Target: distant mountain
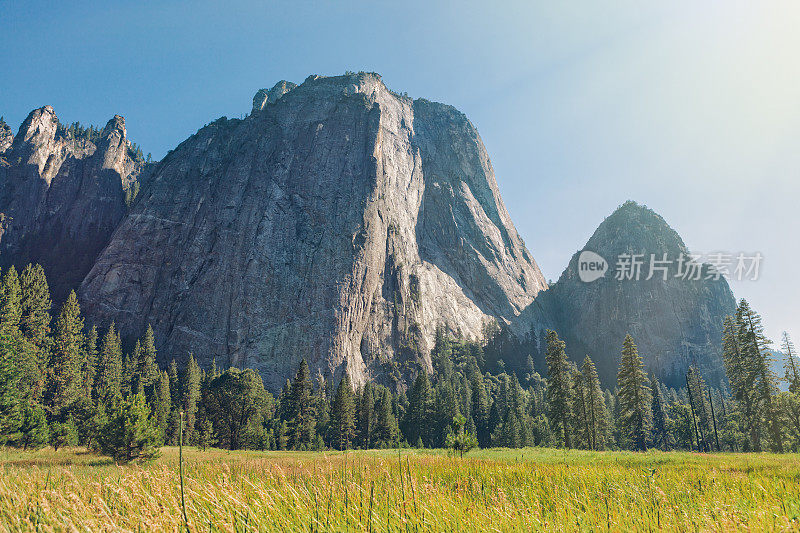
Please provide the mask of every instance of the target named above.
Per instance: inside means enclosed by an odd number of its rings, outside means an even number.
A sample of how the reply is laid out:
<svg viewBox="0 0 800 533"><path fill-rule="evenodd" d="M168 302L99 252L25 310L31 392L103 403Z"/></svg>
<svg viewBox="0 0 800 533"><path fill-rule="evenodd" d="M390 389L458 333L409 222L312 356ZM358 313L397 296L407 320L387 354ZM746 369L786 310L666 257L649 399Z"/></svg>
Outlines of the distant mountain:
<svg viewBox="0 0 800 533"><path fill-rule="evenodd" d="M688 259L690 252L679 235L656 213L644 206L628 201L602 222L581 251L575 253L556 284L538 296L532 309L548 318L541 327L554 327L566 342L568 353L578 362L587 354L591 356L605 385L614 386L624 337L629 333L634 337L647 368L670 386L681 386L688 365L696 365L706 378L715 381L724 376L721 354L722 319L734 313L736 302L724 277L717 277L707 265L702 265L699 281L686 262L680 271L680 256ZM594 281L583 281L579 272L582 251L589 251L606 261L607 271ZM634 265L634 254L641 263L639 280L635 279L633 269L617 268L620 257L624 264ZM528 311L518 320L517 329L522 330L538 320ZM648 280L652 254L658 262L665 260L669 263L656 263L652 278ZM585 264L585 277L590 278L592 273ZM592 254L585 254L585 262L592 262ZM625 279L617 279L621 269ZM666 267L666 273L657 267Z"/></svg>

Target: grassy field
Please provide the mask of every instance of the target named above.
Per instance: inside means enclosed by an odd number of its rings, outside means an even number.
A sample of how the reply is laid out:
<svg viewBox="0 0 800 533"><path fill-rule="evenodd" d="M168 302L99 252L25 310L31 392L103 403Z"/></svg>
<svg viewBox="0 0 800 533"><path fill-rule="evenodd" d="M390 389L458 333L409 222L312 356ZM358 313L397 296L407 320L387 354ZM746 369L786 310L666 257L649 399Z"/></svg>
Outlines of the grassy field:
<svg viewBox="0 0 800 533"><path fill-rule="evenodd" d="M524 531L537 530L656 531L800 530L800 455L587 452L538 449L473 451L461 461L440 451L401 450L340 452L237 452L184 450L186 511L190 531ZM180 531L183 527L177 448L164 448L162 458L146 466L120 466L79 449L29 452L0 449L0 531Z"/></svg>

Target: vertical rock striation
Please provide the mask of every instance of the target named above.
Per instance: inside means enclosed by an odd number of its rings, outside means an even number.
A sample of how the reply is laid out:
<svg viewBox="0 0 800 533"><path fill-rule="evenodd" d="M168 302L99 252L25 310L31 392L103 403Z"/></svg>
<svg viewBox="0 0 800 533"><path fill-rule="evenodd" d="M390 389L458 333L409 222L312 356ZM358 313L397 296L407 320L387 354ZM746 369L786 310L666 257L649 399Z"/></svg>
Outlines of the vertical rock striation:
<svg viewBox="0 0 800 533"><path fill-rule="evenodd" d="M512 321L547 284L516 231L500 198L489 158L475 128L462 113L446 105L401 97L387 89L376 74L360 74L326 78L313 76L297 87L284 82L255 96L253 113L244 120L220 119L197 132L164 159L82 284L81 297L90 316L103 325L114 319L125 334L140 334L149 322L154 326L162 353L181 358L190 351L207 363L213 356L228 364L258 368L270 389L278 389L303 357L321 376L339 376L345 370L357 384L371 377L389 383L431 364L427 356L438 324L475 339L488 320Z"/></svg>
<svg viewBox="0 0 800 533"><path fill-rule="evenodd" d="M0 127L0 214L2 218L0 229L0 265L6 267L12 264L20 267L30 262L37 262L45 267L55 300L62 300L71 289L78 286L126 212L125 191L137 178L144 165L131 156L123 117L115 116L98 135L91 139L85 133L77 135L60 124L51 106L46 106L30 112L14 138L7 127Z"/></svg>

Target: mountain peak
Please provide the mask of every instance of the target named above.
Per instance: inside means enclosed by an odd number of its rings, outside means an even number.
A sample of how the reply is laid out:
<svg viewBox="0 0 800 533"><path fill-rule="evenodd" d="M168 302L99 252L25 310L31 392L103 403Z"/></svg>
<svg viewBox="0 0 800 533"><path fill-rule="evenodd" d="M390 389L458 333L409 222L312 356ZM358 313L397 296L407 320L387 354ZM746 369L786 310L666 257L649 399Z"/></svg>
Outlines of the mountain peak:
<svg viewBox="0 0 800 533"><path fill-rule="evenodd" d="M666 221L663 217L645 205L629 200L620 206L600 224L592 236L586 244L585 248L600 254L607 258L625 253L667 254L676 255L681 253L688 254L688 250L682 238Z"/></svg>
<svg viewBox="0 0 800 533"><path fill-rule="evenodd" d="M79 291L87 314L100 326L114 320L124 335L138 336L151 323L163 353L183 358L189 351L202 352L204 365L215 356L226 364L259 369L268 387L277 391L304 357L314 373L337 380L345 371L356 384L371 378L390 384L431 366L429 355L437 327L477 340L488 321L511 322L547 284L516 231L500 197L491 163L475 128L450 108L411 100L386 89L378 74L361 72L330 77L312 76L296 87L286 81L257 93L252 116L220 128L210 124L180 145L156 167L145 194L125 218L83 282Z"/></svg>

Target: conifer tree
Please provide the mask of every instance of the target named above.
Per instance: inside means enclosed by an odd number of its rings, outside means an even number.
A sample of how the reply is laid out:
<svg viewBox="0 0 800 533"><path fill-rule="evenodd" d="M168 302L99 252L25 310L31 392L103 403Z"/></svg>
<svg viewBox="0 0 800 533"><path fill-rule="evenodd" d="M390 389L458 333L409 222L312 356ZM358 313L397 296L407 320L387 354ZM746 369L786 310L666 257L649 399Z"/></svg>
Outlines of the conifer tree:
<svg viewBox="0 0 800 533"><path fill-rule="evenodd" d="M216 439L214 436L214 430L212 422L206 417L202 417L198 423L197 446L203 451L217 443Z"/></svg>
<svg viewBox="0 0 800 533"><path fill-rule="evenodd" d="M572 438L570 424L570 409L572 401L571 395L572 389L569 366L565 350L565 343L560 340L556 332L552 330L546 330L546 360L548 369L547 388L547 396L549 407L548 415L551 427L556 431L561 445L572 449Z"/></svg>
<svg viewBox="0 0 800 533"><path fill-rule="evenodd" d="M166 436L168 428L169 418L172 408L170 388L169 378L166 371L162 371L159 375L158 387L155 389L154 404L154 413L157 426L162 435Z"/></svg>
<svg viewBox="0 0 800 533"><path fill-rule="evenodd" d="M651 374L650 383L652 394L652 407L651 407L653 419L652 431L653 435L652 439L654 446L663 450L670 449L672 445L672 440L669 429L669 424L666 407L660 384L655 376Z"/></svg>
<svg viewBox="0 0 800 533"><path fill-rule="evenodd" d="M153 386L159 378L159 369L156 360L156 352L154 334L151 326L149 324L139 346L138 354L136 352L136 368L134 374L134 382L133 387L137 390L140 388L146 392L146 397L152 397Z"/></svg>
<svg viewBox="0 0 800 533"><path fill-rule="evenodd" d="M40 405L33 403L25 403L22 407L22 418L21 425L19 429L20 436L17 444L22 446L24 451L30 448L38 449L46 445L49 441L49 428L47 422L46 415L43 409Z"/></svg>
<svg viewBox="0 0 800 533"><path fill-rule="evenodd" d="M465 453L478 445L476 437L465 430L466 418L462 415L457 415L452 422L452 431L448 435L446 441L446 447L458 453L462 459Z"/></svg>
<svg viewBox="0 0 800 533"><path fill-rule="evenodd" d="M374 441L377 446L385 448L394 446L397 441L399 435L399 431L396 419L393 412L391 394L385 387L380 387L379 398L376 414L376 421L374 431Z"/></svg>
<svg viewBox="0 0 800 533"><path fill-rule="evenodd" d="M604 395L602 391L597 371L595 365L588 355L584 359L581 369L581 373L585 383L586 391L587 419L590 429L590 449L599 450L605 448L606 435L608 428L608 418Z"/></svg>
<svg viewBox="0 0 800 533"><path fill-rule="evenodd" d="M575 430L575 446L592 449L591 433L590 414L588 407L586 384L583 374L574 366L571 372L571 379L573 386L573 390L572 394L574 401L574 405L572 410L573 418L573 426Z"/></svg>
<svg viewBox="0 0 800 533"><path fill-rule="evenodd" d="M49 432L50 440L50 444L56 451L60 448L70 446L74 446L78 444L79 438L77 427L73 418L69 413L65 417L62 413L63 422L57 420L51 423Z"/></svg>
<svg viewBox="0 0 800 533"><path fill-rule="evenodd" d="M84 337L85 343L83 351L83 358L81 368L81 378L82 396L91 402L92 396L92 392L94 387L97 367L98 352L97 343L98 335L96 327L94 325Z"/></svg>
<svg viewBox="0 0 800 533"><path fill-rule="evenodd" d="M61 310L54 329L54 341L50 359L47 388L45 397L46 405L53 416L57 418L62 416L82 394L82 382L80 371L84 356L83 352L85 345L83 333L83 320L80 316L80 310L75 292L71 291Z"/></svg>
<svg viewBox="0 0 800 533"><path fill-rule="evenodd" d="M652 425L652 417L651 398L647 375L644 370L644 365L632 336L628 334L624 340L621 361L618 376L620 419L634 448L640 450L646 450Z"/></svg>
<svg viewBox="0 0 800 533"><path fill-rule="evenodd" d="M488 447L491 442L491 435L489 427L489 401L483 379L479 372L475 370L470 379L471 391L472 413L476 430L476 437L481 447Z"/></svg>
<svg viewBox="0 0 800 533"><path fill-rule="evenodd" d="M24 398L34 401L41 400L45 384L45 369L49 359L49 352L51 343L50 330L51 317L50 312L52 306L47 282L44 271L40 265L29 265L23 271L19 278L21 291L20 308L20 328L22 333L27 340L30 349L24 362L20 367L21 374L20 389Z"/></svg>
<svg viewBox="0 0 800 533"><path fill-rule="evenodd" d="M198 409L198 402L200 398L201 371L194 358L192 353L190 353L182 386L181 402L185 415L185 438L187 442L194 442L196 417Z"/></svg>
<svg viewBox="0 0 800 533"><path fill-rule="evenodd" d="M127 463L133 461L147 461L158 457L160 442L157 428L151 416L143 394L138 393L125 400L117 401L101 435L100 446L102 453L110 456L119 463Z"/></svg>
<svg viewBox="0 0 800 533"><path fill-rule="evenodd" d="M5 274L0 292L0 445L16 441L20 436L19 431L22 421L22 415L19 402L20 398L20 392L18 386L20 379L20 373L17 360L21 350L21 334L19 328L19 286L13 265Z"/></svg>
<svg viewBox="0 0 800 533"><path fill-rule="evenodd" d="M358 435L358 440L361 447L367 449L371 447L373 440L372 436L374 425L374 409L373 388L368 381L361 389L358 399L358 411L357 415Z"/></svg>
<svg viewBox="0 0 800 533"><path fill-rule="evenodd" d="M453 419L460 414L457 399L451 382L443 379L438 381L434 389L434 421L435 429L433 445L437 447L444 446L448 431Z"/></svg>
<svg viewBox="0 0 800 533"><path fill-rule="evenodd" d="M687 393L696 423L699 441L699 447L705 451L711 451L713 433L712 435L713 426L711 418L710 409L707 398L707 389L704 381L697 370L694 366L690 366L687 375Z"/></svg>
<svg viewBox="0 0 800 533"><path fill-rule="evenodd" d="M168 373L170 389L171 401L172 406L177 407L181 405L181 386L180 384L177 363L174 358L170 362L168 369Z"/></svg>
<svg viewBox="0 0 800 533"><path fill-rule="evenodd" d="M312 386L308 366L304 358L302 359L297 373L291 385L290 394L289 429L289 446L293 449L308 449L314 440L314 430L315 422L312 404Z"/></svg>
<svg viewBox="0 0 800 533"><path fill-rule="evenodd" d="M798 368L797 355L795 348L787 332L783 332L782 337L782 350L786 359L785 364L785 378L789 386L789 391L795 394L800 394L800 368Z"/></svg>
<svg viewBox="0 0 800 533"><path fill-rule="evenodd" d="M141 340L137 338L132 352L126 353L124 358L122 388L124 398L128 398L140 391L139 385L140 385L137 374L138 362L140 358L141 349ZM140 390L143 392L143 388Z"/></svg>
<svg viewBox="0 0 800 533"><path fill-rule="evenodd" d="M416 444L418 440L422 440L426 444L430 444L428 438L433 412L433 401L429 378L426 372L422 371L417 376L408 397L409 403L403 423L403 432L408 442Z"/></svg>
<svg viewBox="0 0 800 533"><path fill-rule="evenodd" d="M331 436L331 441L334 447L339 450L349 449L354 437L355 430L353 395L349 377L346 372L337 387L335 396L331 406L330 420Z"/></svg>
<svg viewBox="0 0 800 533"><path fill-rule="evenodd" d="M746 356L742 343L745 330L743 323L743 316L738 308L736 316L726 316L723 322L723 359L726 373L734 397L741 406L745 424L749 431L747 447L757 451L761 450L761 418L757 409L754 387L756 376L752 369L752 365Z"/></svg>
<svg viewBox="0 0 800 533"><path fill-rule="evenodd" d="M506 412L501 423L497 427L492 435L492 445L499 447L516 448L520 447L522 443L520 423L512 409L506 409Z"/></svg>
<svg viewBox="0 0 800 533"><path fill-rule="evenodd" d="M769 348L771 341L767 339L764 333L760 315L751 308L744 298L740 303L737 315L742 347L755 383L755 393L763 416L766 421L773 451L783 453L783 444L779 410L775 398L778 390L776 377L771 367L772 359L772 354Z"/></svg>
<svg viewBox="0 0 800 533"><path fill-rule="evenodd" d="M116 331L114 322L112 322L102 340L99 353L95 375L95 398L100 402L104 403L107 407L111 405L111 401L122 393L123 368L121 341Z"/></svg>

